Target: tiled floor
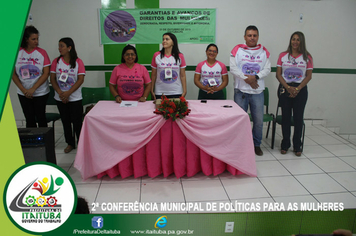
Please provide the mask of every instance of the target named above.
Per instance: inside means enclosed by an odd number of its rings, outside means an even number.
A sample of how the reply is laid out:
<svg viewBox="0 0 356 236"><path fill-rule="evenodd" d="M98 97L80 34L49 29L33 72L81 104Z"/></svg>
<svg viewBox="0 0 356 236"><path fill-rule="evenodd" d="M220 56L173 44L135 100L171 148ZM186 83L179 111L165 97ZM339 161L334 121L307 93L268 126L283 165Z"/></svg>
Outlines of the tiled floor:
<svg viewBox="0 0 356 236"><path fill-rule="evenodd" d="M201 173L191 178L184 177L179 179L172 175L167 178L160 176L152 179L146 176L136 179L132 177L125 179L118 177L112 179L105 177L98 179L93 177L86 181L82 180L80 174L73 166L76 149L67 155L62 151L66 147L60 122L56 122L55 130L56 144L56 152L58 165L65 169L73 179L77 187L78 195L85 197L91 206L92 202L103 203L133 202L137 201L147 203L153 202L200 203L204 206L212 202L224 204L235 203L235 201L252 204L257 203L285 203L300 203L304 202L316 204L326 202L342 202L345 208L356 208L356 148L355 144L335 134L321 125L314 124L307 122L304 151L301 157L297 157L291 152L281 156L278 145L281 140L281 129L277 126L276 142L277 146L273 149L270 148L271 137L263 140L263 146L264 156L256 156L257 178L244 175L234 176L226 172L218 176L206 176ZM233 207L232 209L224 208L220 211L244 211ZM144 211L131 211L121 213L147 213ZM101 212L98 207L96 213L119 213L117 212ZM187 213L187 211L177 211L181 213Z"/></svg>

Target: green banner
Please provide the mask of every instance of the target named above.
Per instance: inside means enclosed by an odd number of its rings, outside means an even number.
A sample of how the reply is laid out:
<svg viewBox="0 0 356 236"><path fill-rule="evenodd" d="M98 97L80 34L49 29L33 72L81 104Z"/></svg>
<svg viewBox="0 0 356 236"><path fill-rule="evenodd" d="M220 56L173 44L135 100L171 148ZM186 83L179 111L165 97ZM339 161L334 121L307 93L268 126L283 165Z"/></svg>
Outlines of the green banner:
<svg viewBox="0 0 356 236"><path fill-rule="evenodd" d="M179 43L202 44L211 43L215 43L216 19L216 9L137 9L115 10L108 10L100 9L101 43L104 44L146 44L161 43L163 33L170 32L176 35Z"/></svg>

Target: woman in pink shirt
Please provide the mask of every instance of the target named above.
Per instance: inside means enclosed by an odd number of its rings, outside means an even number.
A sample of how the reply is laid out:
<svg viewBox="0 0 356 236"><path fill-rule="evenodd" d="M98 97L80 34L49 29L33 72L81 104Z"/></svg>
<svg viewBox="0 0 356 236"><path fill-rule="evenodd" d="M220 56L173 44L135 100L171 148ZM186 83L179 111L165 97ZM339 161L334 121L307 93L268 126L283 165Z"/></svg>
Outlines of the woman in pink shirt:
<svg viewBox="0 0 356 236"><path fill-rule="evenodd" d="M147 69L142 65L138 64L138 57L137 53L136 48L128 44L123 50L121 60L122 64L115 67L111 75L109 83L109 88L117 103L121 103L122 100L145 102L151 90L151 81Z"/></svg>

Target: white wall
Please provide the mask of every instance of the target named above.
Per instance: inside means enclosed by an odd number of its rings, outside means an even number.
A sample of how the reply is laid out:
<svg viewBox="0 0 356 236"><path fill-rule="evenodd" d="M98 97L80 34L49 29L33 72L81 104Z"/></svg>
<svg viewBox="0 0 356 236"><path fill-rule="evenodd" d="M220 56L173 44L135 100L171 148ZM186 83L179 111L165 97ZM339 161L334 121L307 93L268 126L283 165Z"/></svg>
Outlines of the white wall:
<svg viewBox="0 0 356 236"><path fill-rule="evenodd" d="M72 37L75 43L78 55L83 61L85 65L104 65L103 46L99 44L99 33L98 10L101 6L100 0L33 0L30 11L33 20L27 22L27 25L33 25L40 31L39 46L46 50L51 60L59 56L58 47L58 42L61 37ZM105 86L105 81L104 72L87 72L85 78L84 86L89 87L101 87ZM12 81L9 90L16 121L17 120L24 120L24 116L16 93L16 86ZM56 110L52 106L49 111Z"/></svg>
<svg viewBox="0 0 356 236"><path fill-rule="evenodd" d="M287 48L290 35L295 31L302 31L306 37L307 46L314 59L314 68L350 68L355 69L356 49L354 42L356 35L356 0L324 0L320 1L302 0L208 0L160 0L160 8L217 8L217 44L219 48L218 59L228 65L230 51L236 44L244 42L243 37L245 26L253 24L259 28L260 34L259 43L263 44L271 53L271 64L275 67L279 53ZM57 1L33 0L31 11L34 22L29 22L38 28L40 32L40 46L44 48L52 59L58 56L57 46L59 38L67 36L72 37L76 43L78 54L86 65L98 65L103 64L103 48L99 43L99 29L97 9L101 7L101 0L63 0ZM356 126L353 122L356 118L356 95L353 91L356 86L356 75L318 74L313 74L313 78L308 86L309 92L309 97L304 118L326 119L329 126L340 126L340 133L356 133ZM188 65L195 65L205 59L205 45L197 45L181 44L180 49L184 54ZM266 84L270 90L270 111L275 111L277 101L276 90L278 83L275 77L275 73L271 73L266 79ZM86 77L84 86L104 86L104 74L100 72L88 72ZM16 95L16 90L12 82L10 93L13 104L16 120L24 119ZM187 72L188 84L188 99L197 99L197 90L194 85L192 72ZM233 99L233 77L229 75L230 82L228 88L228 99ZM135 0L128 0L128 6L132 7ZM299 16L302 12L304 21L299 23Z"/></svg>

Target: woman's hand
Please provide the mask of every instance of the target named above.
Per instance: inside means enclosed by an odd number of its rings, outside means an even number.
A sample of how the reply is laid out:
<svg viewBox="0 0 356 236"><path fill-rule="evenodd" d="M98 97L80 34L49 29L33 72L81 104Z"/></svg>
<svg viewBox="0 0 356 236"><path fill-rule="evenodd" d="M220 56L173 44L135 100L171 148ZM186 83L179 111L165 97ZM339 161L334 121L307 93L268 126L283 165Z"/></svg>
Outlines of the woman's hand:
<svg viewBox="0 0 356 236"><path fill-rule="evenodd" d="M295 88L290 86L289 85L286 89L286 90L289 94L290 99L291 98L294 98L296 96L295 92Z"/></svg>
<svg viewBox="0 0 356 236"><path fill-rule="evenodd" d="M206 85L201 89L208 92L210 90L210 86L208 85ZM202 84L202 86L203 86L203 85Z"/></svg>
<svg viewBox="0 0 356 236"><path fill-rule="evenodd" d="M31 98L33 98L33 95L36 90L36 89L32 87L33 88L28 89L26 92L26 97Z"/></svg>
<svg viewBox="0 0 356 236"><path fill-rule="evenodd" d="M300 91L297 87L293 87L289 86L287 89L287 90L290 95L289 97L294 98L298 95Z"/></svg>
<svg viewBox="0 0 356 236"><path fill-rule="evenodd" d="M295 98L299 93L300 90L298 88L294 87L294 89L293 94Z"/></svg>
<svg viewBox="0 0 356 236"><path fill-rule="evenodd" d="M209 85L205 85L202 90L206 91L208 95L209 94L213 94L214 92L214 87L216 86L210 87Z"/></svg>
<svg viewBox="0 0 356 236"><path fill-rule="evenodd" d="M71 94L69 91L64 91L66 92L62 91L59 95L59 98L63 101L67 101L67 103Z"/></svg>
<svg viewBox="0 0 356 236"><path fill-rule="evenodd" d="M215 86L211 87L212 94L213 93L219 91L220 91L219 87Z"/></svg>
<svg viewBox="0 0 356 236"><path fill-rule="evenodd" d="M119 96L118 95L115 99L116 103L121 103L122 102L122 98Z"/></svg>
<svg viewBox="0 0 356 236"><path fill-rule="evenodd" d="M213 94L215 90L214 88L215 86L211 87L210 87L206 90L207 92L207 94Z"/></svg>
<svg viewBox="0 0 356 236"><path fill-rule="evenodd" d="M142 97L137 101L142 102L146 102L146 98L144 97Z"/></svg>
<svg viewBox="0 0 356 236"><path fill-rule="evenodd" d="M23 89L22 91L25 97L29 99L32 99L33 98L31 93L29 93L27 89Z"/></svg>

